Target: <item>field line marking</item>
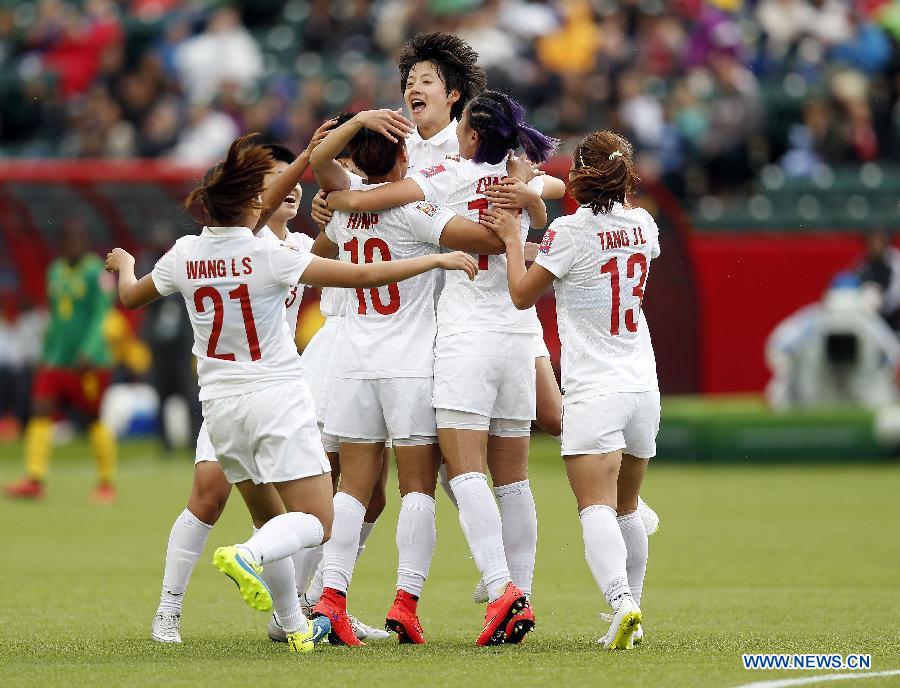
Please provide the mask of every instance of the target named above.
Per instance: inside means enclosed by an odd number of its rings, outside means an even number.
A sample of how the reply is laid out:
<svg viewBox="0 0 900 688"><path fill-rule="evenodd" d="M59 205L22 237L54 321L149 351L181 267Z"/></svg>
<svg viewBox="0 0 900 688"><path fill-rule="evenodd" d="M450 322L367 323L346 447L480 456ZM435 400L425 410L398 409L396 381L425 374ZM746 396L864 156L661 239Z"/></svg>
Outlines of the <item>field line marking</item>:
<svg viewBox="0 0 900 688"><path fill-rule="evenodd" d="M793 686L809 685L822 682L861 679L896 675L900 676L900 670L888 670L890 671L870 672L862 672L838 674L826 674L809 677L756 682L747 684L743 684L734 688L787 688Z"/></svg>

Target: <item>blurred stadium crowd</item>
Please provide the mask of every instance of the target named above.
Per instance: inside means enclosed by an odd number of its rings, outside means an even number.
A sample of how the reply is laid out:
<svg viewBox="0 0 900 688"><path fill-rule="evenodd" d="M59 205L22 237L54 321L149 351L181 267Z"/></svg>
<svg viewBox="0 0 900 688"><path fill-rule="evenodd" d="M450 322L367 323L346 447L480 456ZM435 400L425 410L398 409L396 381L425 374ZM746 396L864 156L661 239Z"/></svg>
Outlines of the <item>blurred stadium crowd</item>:
<svg viewBox="0 0 900 688"><path fill-rule="evenodd" d="M247 0L226 5L196 0L5 0L0 8L0 147L4 155L39 157L168 157L195 165L216 158L240 131L255 130L299 150L321 120L337 111L399 105L401 99L394 57L404 39L422 28L450 30L466 39L479 53L492 85L521 99L541 127L569 144L599 125L622 130L637 144L643 177L660 179L684 200L744 189L763 170L777 164L788 177L811 175L818 165L890 160L900 152L900 3L893 0L617 0L428 0L424 2L345 0Z"/></svg>

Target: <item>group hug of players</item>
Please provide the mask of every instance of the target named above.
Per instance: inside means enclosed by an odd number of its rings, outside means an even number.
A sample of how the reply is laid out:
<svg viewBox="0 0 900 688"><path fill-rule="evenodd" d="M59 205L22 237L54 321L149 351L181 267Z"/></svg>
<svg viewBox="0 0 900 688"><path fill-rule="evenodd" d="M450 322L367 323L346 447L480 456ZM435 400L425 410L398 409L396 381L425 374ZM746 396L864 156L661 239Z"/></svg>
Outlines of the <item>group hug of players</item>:
<svg viewBox="0 0 900 688"><path fill-rule="evenodd" d="M602 646L626 650L643 638L639 605L647 559L648 528L638 510L640 485L655 446L660 410L655 360L641 305L651 260L660 254L658 231L652 216L627 201L637 182L630 143L610 131L597 131L578 142L567 184L536 171L559 143L528 125L522 107L506 95L488 89L472 48L453 35L433 32L410 40L398 61L408 119L395 110L368 111L324 123L300 155L244 137L233 142L225 160L212 167L187 201L202 208L206 223L200 234L181 237L147 277L136 279L133 258L120 248L108 254L106 268L117 273L120 300L135 309L167 294L182 293L193 326L204 419L190 500L170 532L161 602L153 623L153 639L180 643L180 615L188 578L235 484L256 526L249 541L215 550L214 565L236 582L247 605L272 614L268 635L298 651L311 651L320 640L349 645L390 635L348 615L347 598L356 561L384 504L389 449L395 454L401 499L397 531L397 594L384 625L406 643L426 642L416 613L435 547L435 489L442 475L481 577L474 598L488 607L477 645L518 644L537 623L531 596L538 521L528 478L528 445L533 420L561 439L564 464L578 504L589 568L612 609ZM534 303L554 285L562 350L563 400L550 367ZM322 189L313 212L325 227L315 240L286 230L298 208L300 176L310 165ZM300 357L293 337L303 284L321 287L324 325ZM526 245L527 229L547 224L544 198L560 198L567 190L581 205L575 213L553 221L539 246Z"/></svg>

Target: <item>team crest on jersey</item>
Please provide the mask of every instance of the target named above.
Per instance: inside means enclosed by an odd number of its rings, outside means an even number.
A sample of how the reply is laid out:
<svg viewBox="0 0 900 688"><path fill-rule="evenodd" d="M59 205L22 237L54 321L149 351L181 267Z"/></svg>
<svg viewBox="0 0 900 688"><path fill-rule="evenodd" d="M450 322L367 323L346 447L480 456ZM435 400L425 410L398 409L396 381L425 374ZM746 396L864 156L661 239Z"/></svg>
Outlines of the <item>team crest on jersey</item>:
<svg viewBox="0 0 900 688"><path fill-rule="evenodd" d="M419 172L422 176L426 178L430 178L434 176L439 173L446 172L446 166L443 164L438 164L430 167L424 168Z"/></svg>
<svg viewBox="0 0 900 688"><path fill-rule="evenodd" d="M438 206L432 203L428 202L418 202L415 207L418 210L429 217L434 217L438 210Z"/></svg>
<svg viewBox="0 0 900 688"><path fill-rule="evenodd" d="M540 253L545 255L549 254L554 240L556 235L556 231L552 229L548 229L545 233L541 242L539 250Z"/></svg>

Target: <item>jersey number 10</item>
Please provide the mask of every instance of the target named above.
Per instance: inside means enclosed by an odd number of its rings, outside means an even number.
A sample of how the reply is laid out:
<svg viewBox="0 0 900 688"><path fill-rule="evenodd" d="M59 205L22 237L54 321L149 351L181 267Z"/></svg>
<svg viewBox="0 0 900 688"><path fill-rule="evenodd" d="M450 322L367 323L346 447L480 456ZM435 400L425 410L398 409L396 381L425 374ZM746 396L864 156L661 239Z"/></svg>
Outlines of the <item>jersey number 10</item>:
<svg viewBox="0 0 900 688"><path fill-rule="evenodd" d="M632 279L635 275L635 268L640 267L640 276L638 284L632 290L632 296L637 298L637 304L625 312L625 326L628 332L637 332L639 311L644 294L644 287L647 275L647 262L644 253L631 254L627 261L626 274L628 279ZM610 334L615 336L620 334L620 276L618 260L615 256L602 265L600 270L601 274L609 274L611 279L611 311Z"/></svg>
<svg viewBox="0 0 900 688"><path fill-rule="evenodd" d="M381 315L390 315L397 312L400 306L400 294L397 282L387 285L389 300L387 304L383 303L378 288L369 288L369 296L374 310ZM375 248L379 252L381 261L391 261L390 250L386 242L381 238L373 237L366 240L363 246L363 250L365 263L373 263ZM346 243L342 246L350 255L352 263L359 264L359 241L356 237ZM367 306L364 289L356 287L355 291L358 299L358 315L367 315Z"/></svg>

